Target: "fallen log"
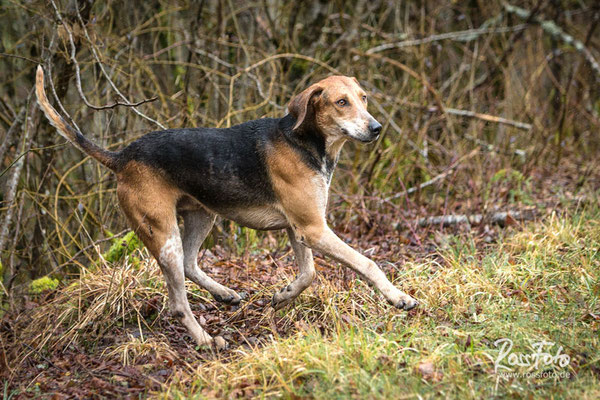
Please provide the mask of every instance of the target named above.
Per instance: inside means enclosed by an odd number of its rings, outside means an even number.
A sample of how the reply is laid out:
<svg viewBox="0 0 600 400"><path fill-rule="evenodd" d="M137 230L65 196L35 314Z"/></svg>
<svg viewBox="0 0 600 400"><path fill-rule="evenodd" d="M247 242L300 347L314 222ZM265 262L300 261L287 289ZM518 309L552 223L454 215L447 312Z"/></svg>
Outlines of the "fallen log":
<svg viewBox="0 0 600 400"><path fill-rule="evenodd" d="M518 211L513 211L497 212L490 214L481 214L467 215L463 214L436 216L421 218L417 221L418 225L422 227L435 225L450 226L463 224L474 225L479 225L483 223L496 224L502 226L506 226L511 225L519 221L533 220L537 214L537 210L534 208Z"/></svg>

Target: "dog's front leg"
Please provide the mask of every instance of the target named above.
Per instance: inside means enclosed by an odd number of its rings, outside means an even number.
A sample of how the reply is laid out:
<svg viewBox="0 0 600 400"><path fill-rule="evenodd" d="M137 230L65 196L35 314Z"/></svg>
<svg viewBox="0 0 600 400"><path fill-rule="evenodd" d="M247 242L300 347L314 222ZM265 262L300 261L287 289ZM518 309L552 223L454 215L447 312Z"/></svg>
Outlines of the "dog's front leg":
<svg viewBox="0 0 600 400"><path fill-rule="evenodd" d="M272 305L276 310L281 308L289 304L303 291L311 284L316 276L316 272L314 267L314 263L311 249L307 247L298 241L294 232L290 227L287 231L290 241L299 269L299 274L295 280L273 296Z"/></svg>
<svg viewBox="0 0 600 400"><path fill-rule="evenodd" d="M382 293L389 303L400 309L409 310L417 306L418 302L412 297L395 287L387 278L384 272L374 262L353 249L338 237L324 224L319 226L307 227L299 229L301 240L315 250L320 252L349 267L364 277L375 287Z"/></svg>

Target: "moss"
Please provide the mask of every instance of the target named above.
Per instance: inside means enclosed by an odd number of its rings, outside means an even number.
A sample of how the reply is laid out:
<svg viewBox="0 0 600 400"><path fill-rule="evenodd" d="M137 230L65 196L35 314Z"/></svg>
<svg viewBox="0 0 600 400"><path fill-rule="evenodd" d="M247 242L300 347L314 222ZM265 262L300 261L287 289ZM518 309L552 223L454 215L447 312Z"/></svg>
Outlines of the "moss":
<svg viewBox="0 0 600 400"><path fill-rule="evenodd" d="M107 252L103 256L107 261L112 262L116 262L121 260L127 255L131 255L135 251L143 247L141 240L137 237L133 231L131 231L122 238L116 239L113 240L113 243ZM135 258L134 261L140 261Z"/></svg>
<svg viewBox="0 0 600 400"><path fill-rule="evenodd" d="M30 283L30 294L39 294L46 291L55 290L58 286L59 282L58 279L47 277L49 276L45 276L34 280Z"/></svg>

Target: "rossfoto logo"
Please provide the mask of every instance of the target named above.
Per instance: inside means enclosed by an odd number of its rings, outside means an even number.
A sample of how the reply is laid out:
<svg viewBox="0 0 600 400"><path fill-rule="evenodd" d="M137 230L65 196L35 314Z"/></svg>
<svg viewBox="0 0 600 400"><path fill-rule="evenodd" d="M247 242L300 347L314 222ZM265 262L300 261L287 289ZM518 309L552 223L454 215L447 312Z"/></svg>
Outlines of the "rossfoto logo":
<svg viewBox="0 0 600 400"><path fill-rule="evenodd" d="M531 352L523 353L513 351L514 344L512 340L507 338L495 340L494 345L500 349L499 353L495 361L495 372L506 377L547 378L555 377L561 379L570 377L570 373L565 370L570 363L570 355L563 353L563 346L556 346L555 342L539 341L531 344ZM526 369L528 372L519 372L519 369Z"/></svg>

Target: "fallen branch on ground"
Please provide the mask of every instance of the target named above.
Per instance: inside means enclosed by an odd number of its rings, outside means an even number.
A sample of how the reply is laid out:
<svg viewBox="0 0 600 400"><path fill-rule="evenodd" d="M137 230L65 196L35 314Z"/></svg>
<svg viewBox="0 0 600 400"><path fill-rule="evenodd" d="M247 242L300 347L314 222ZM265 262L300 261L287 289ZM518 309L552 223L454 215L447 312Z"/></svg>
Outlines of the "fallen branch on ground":
<svg viewBox="0 0 600 400"><path fill-rule="evenodd" d="M519 221L524 221L533 220L537 214L537 210L534 208L518 211L514 211L498 212L487 215L482 214L466 215L462 214L437 216L422 218L417 221L418 225L422 227L436 225L448 226L464 224L473 225L479 225L483 223L496 224L503 226L511 225Z"/></svg>

